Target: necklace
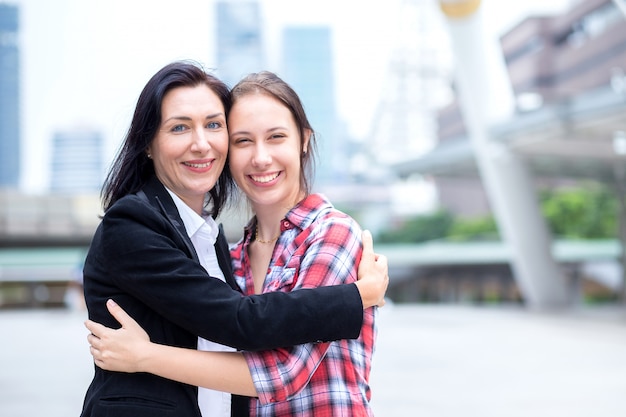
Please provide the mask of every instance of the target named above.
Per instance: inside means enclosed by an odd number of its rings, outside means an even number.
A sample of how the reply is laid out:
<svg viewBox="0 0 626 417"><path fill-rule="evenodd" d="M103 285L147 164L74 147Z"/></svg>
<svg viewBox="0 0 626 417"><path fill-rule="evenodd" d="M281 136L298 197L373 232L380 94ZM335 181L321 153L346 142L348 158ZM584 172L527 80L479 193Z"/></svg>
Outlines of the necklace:
<svg viewBox="0 0 626 417"><path fill-rule="evenodd" d="M273 243L279 238L281 233L280 233L271 239L269 240L261 240L259 237L259 235L258 224L256 225L255 236L255 240L260 243L266 244Z"/></svg>

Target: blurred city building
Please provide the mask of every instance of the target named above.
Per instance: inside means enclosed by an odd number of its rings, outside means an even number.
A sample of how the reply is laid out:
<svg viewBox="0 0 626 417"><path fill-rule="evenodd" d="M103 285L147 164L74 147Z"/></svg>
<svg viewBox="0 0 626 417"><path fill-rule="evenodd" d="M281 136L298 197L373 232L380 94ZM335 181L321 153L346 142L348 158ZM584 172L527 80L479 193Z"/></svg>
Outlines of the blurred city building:
<svg viewBox="0 0 626 417"><path fill-rule="evenodd" d="M290 84L299 95L312 125L316 133L318 156L316 174L316 184L322 187L326 184L346 182L348 173L346 163L346 151L349 138L338 135L337 127L338 123L336 108L334 66L332 32L329 26L291 26L284 29L282 37L282 67L280 74L284 80Z"/></svg>
<svg viewBox="0 0 626 417"><path fill-rule="evenodd" d="M491 141L514 153L529 169L534 187L557 187L586 180L599 181L616 190L619 199L624 200L626 160L625 142L626 106L624 69L626 65L626 26L623 15L612 0L589 0L573 3L570 10L558 16L528 16L501 36L500 45L515 98L515 112L508 118L488 126L488 135ZM467 121L463 119L460 102L456 100L439 112L438 120L438 142L432 150L420 157L394 165L400 176L431 175L436 183L441 206L460 216L475 216L492 212L491 202L486 194L484 178L480 178L475 151L468 136ZM572 287L584 276L609 292L623 289L623 268L618 262L624 259L623 242L596 259L601 242L590 242L582 254L587 258L569 264L556 254L557 241L552 243L552 255L560 262ZM497 270L502 263L494 258L491 262L465 260L465 275L479 279L490 276L509 281L512 274ZM454 277L457 286L463 275L447 273L444 267L436 267L423 275ZM626 222L626 213L622 209L620 222ZM484 270L486 264L491 264L490 273ZM442 280L430 279L430 283ZM457 252L454 257L462 258ZM417 276L413 285L420 280Z"/></svg>
<svg viewBox="0 0 626 417"><path fill-rule="evenodd" d="M387 167L423 156L434 147L437 139L437 111L445 101L450 101L451 91L448 82L452 68L450 44L441 13L434 2L426 2L419 0L402 0L395 35L394 48L391 55L379 102L373 118L369 134L361 146L361 159L354 169L361 174L360 180L366 183L386 182L389 192L388 217L412 215L432 211L437 203L436 189L428 176L417 172L413 175L406 175L399 181Z"/></svg>
<svg viewBox="0 0 626 417"><path fill-rule="evenodd" d="M98 193L84 194L70 194L27 195L12 189L0 190L0 308L45 307L65 307L67 291L80 281L82 266L86 252L94 232L100 220L101 207Z"/></svg>
<svg viewBox="0 0 626 417"><path fill-rule="evenodd" d="M619 167L626 163L621 137L626 125L626 79L623 75L626 67L626 27L623 16L611 0L588 0L577 4L564 16L529 16L501 36L501 47L515 97L516 110L512 117L489 127L492 139L506 145L521 155L532 169L537 185L556 185L582 179L590 179L613 183L618 179ZM436 183L442 206L460 215L486 214L490 211L478 173L458 101L454 101L437 114L438 142L432 150L418 158L394 165L396 172L403 176L415 174L432 175Z"/></svg>
<svg viewBox="0 0 626 417"><path fill-rule="evenodd" d="M363 150L363 144L355 141L348 132L345 124L337 115L335 77L333 49L333 34L331 28L325 25L286 26L282 34L282 64L279 73L294 89L300 97L316 135L317 151L313 190L325 194L336 207L349 213L375 232L385 226L390 204L390 193L389 184L392 177L370 158L363 169L354 166Z"/></svg>
<svg viewBox="0 0 626 417"><path fill-rule="evenodd" d="M19 12L17 6L4 3L0 3L0 187L18 188L20 178L20 142L21 138L20 131L20 83L19 40Z"/></svg>
<svg viewBox="0 0 626 417"><path fill-rule="evenodd" d="M217 75L232 88L241 78L249 73L266 69L263 35L263 28L260 5L258 1L217 1L216 6L216 51Z"/></svg>
<svg viewBox="0 0 626 417"><path fill-rule="evenodd" d="M104 177L104 163L103 159L104 143L102 135L96 130L80 127L77 127L56 132L53 136L51 178L50 189L51 193L74 194L82 194L89 193L98 194L102 185Z"/></svg>
<svg viewBox="0 0 626 417"><path fill-rule="evenodd" d="M71 195L61 194L29 195L10 189L0 191L0 248L66 247L88 245L100 220L99 215L102 211L98 193L75 194ZM0 279L6 278L0 264Z"/></svg>
<svg viewBox="0 0 626 417"><path fill-rule="evenodd" d="M437 138L437 111L445 101L449 101L451 94L448 82L452 68L450 45L441 14L434 2L426 2L418 0L403 0L401 7L394 45L382 92L367 140L366 147L376 161L389 165L421 156L433 148Z"/></svg>
<svg viewBox="0 0 626 417"><path fill-rule="evenodd" d="M449 64L441 46L445 40L430 3L408 0L404 3L402 39L393 55L386 87L371 135L364 144L352 140L336 115L332 63L332 32L325 26L288 27L283 33L282 68L276 71L300 93L314 127L320 134L321 155L316 187L327 194L338 207L349 212L375 232L385 227L395 214L393 208L408 203L394 196L422 197L431 191L414 187L414 178L436 185L435 196L441 206L462 217L490 213L489 201L481 181L458 101L436 112L440 98L456 88L441 87L441 80L449 76ZM558 186L587 178L617 186L624 184L626 161L626 77L626 28L611 0L589 0L577 3L563 16L529 16L501 36L501 47L515 97L516 109L511 117L488 127L490 138L520 156L530 166L535 187ZM60 285L71 279L98 222L101 209L97 193L37 196L19 194L10 190L0 193L0 290L10 286L11 299L2 299L8 292L0 291L0 306L30 302L59 304L58 291L43 291L42 286ZM523 297L512 274L510 249L500 242L461 244L431 242L418 245L378 245L376 250L388 256L393 279L388 295L397 301L522 301ZM257 2L222 2L218 3L218 41L220 76L232 85L248 72L264 69L261 11ZM570 242L555 240L549 250L566 273L573 296L617 290L622 283L613 279L621 272L616 261L623 255L618 241ZM247 216L223 218L230 241L237 239ZM79 139L68 132L59 132L53 154ZM66 150L67 160L51 178L51 189L61 176L62 166L76 164L80 157ZM27 293L15 290L19 284L27 283ZM86 131L85 136L97 141L97 133Z"/></svg>

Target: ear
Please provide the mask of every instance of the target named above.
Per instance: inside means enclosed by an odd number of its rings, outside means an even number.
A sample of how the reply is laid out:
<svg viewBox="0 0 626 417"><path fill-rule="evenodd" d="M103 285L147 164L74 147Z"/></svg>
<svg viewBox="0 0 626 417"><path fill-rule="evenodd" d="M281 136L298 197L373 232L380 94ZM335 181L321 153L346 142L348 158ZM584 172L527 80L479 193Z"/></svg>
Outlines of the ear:
<svg viewBox="0 0 626 417"><path fill-rule="evenodd" d="M312 130L310 129L304 129L303 134L304 134L304 138L302 146L302 153L305 154L308 152L309 143L311 138L312 132Z"/></svg>
<svg viewBox="0 0 626 417"><path fill-rule="evenodd" d="M152 155L151 150L149 145L145 150L146 156L150 159L152 159Z"/></svg>

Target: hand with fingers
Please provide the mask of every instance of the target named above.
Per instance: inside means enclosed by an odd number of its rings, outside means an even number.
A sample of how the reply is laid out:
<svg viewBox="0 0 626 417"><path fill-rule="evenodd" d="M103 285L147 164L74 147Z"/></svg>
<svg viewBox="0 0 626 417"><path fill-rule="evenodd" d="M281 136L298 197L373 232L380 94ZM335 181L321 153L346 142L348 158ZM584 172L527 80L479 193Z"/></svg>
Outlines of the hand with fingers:
<svg viewBox="0 0 626 417"><path fill-rule="evenodd" d="M128 315L119 305L112 300L108 300L106 306L112 316L123 326L118 329L112 329L90 320L85 321L85 325L91 333L87 337L90 347L90 351L94 359L94 363L101 368L109 371L130 372L143 372L141 366L143 357L138 355L142 352L146 352L151 345L148 335L133 318Z"/></svg>
<svg viewBox="0 0 626 417"><path fill-rule="evenodd" d="M363 302L364 308L375 306L383 307L385 303L385 295L389 282L387 258L384 255L375 253L373 247L373 239L370 231L364 230L362 234L363 250L361 259L358 270L358 280L356 284L360 292Z"/></svg>

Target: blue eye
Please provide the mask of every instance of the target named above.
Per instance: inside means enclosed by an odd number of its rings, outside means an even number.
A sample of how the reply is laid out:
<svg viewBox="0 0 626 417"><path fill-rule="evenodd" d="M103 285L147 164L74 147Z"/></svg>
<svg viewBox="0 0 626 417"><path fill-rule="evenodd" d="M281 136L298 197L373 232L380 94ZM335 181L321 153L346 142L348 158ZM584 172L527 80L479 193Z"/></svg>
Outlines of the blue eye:
<svg viewBox="0 0 626 417"><path fill-rule="evenodd" d="M217 129L221 127L221 123L217 122L211 122L207 123L206 127L210 129Z"/></svg>
<svg viewBox="0 0 626 417"><path fill-rule="evenodd" d="M171 131L174 132L182 132L187 129L186 128L184 125L176 125L172 127Z"/></svg>

